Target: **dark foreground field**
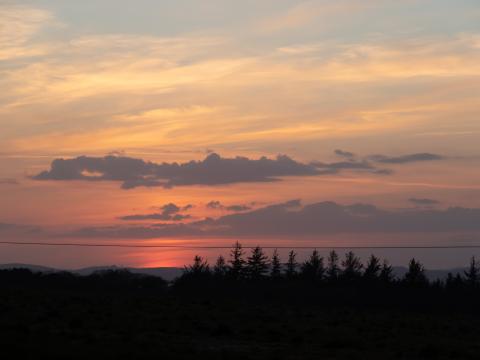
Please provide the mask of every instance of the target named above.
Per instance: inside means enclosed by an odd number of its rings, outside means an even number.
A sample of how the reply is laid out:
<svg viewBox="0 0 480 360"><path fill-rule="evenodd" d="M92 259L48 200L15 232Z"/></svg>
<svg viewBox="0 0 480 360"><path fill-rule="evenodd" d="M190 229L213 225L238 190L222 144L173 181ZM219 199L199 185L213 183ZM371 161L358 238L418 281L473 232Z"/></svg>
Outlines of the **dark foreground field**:
<svg viewBox="0 0 480 360"><path fill-rule="evenodd" d="M23 271L0 272L0 343L3 354L13 354L11 358L48 359L86 359L90 358L123 359L361 359L478 359L480 351L480 315L477 292L459 288L453 292L433 285L410 287L398 285L389 287L372 285L314 285L299 281L294 282L265 280L246 284L236 283L220 285L203 281L169 286L160 279L114 272L82 278L66 274L43 276Z"/></svg>

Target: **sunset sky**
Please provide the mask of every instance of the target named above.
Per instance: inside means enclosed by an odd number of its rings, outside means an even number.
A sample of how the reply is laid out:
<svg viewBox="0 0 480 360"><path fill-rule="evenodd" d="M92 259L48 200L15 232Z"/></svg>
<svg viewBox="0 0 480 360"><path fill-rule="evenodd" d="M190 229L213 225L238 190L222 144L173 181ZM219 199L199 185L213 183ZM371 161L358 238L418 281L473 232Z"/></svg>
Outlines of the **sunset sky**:
<svg viewBox="0 0 480 360"><path fill-rule="evenodd" d="M1 241L106 244L229 246L238 239L246 246L357 246L480 245L480 8L478 0L254 0L136 0L30 0L4 0L0 2L0 233ZM66 268L112 264L135 266L178 266L200 253L212 261L221 250L78 248L4 245L0 245L0 263L29 263ZM464 265L476 250L378 250L398 265L415 254L429 266L441 268ZM363 257L371 251L358 251Z"/></svg>

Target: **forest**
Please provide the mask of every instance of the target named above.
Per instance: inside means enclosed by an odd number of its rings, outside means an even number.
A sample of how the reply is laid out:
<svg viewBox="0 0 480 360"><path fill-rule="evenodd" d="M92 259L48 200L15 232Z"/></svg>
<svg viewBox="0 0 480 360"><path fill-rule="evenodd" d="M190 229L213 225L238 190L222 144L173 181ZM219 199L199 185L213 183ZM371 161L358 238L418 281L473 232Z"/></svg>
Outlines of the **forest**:
<svg viewBox="0 0 480 360"><path fill-rule="evenodd" d="M409 262L407 273L401 278L394 277L391 264L372 255L364 264L351 250L342 256L332 250L325 259L315 249L304 262L297 261L297 254L292 250L284 261L275 250L269 258L261 247L246 250L237 242L227 258L220 256L211 266L200 256L195 257L193 263L185 267L182 275L170 283L158 277L131 273L126 270L100 271L88 276L81 276L66 272L39 273L24 269L0 270L0 345L20 358L60 358L83 359L87 357L141 359L145 358L272 359L348 359L354 356L373 359L477 359L480 348L480 336L477 330L480 325L480 268L474 256L463 274L449 275L446 280L428 281L423 264L414 259Z"/></svg>

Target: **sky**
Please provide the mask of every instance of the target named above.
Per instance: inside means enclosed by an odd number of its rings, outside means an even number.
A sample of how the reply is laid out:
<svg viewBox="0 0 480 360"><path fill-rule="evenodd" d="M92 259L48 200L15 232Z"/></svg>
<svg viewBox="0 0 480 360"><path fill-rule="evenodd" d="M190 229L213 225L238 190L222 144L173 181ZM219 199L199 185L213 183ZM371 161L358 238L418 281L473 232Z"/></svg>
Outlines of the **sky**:
<svg viewBox="0 0 480 360"><path fill-rule="evenodd" d="M125 1L0 0L0 157L0 241L56 243L212 246L229 246L239 239L245 246L286 247L311 246L435 246L480 244L480 119L480 8L477 0L337 0L244 0ZM212 261L222 250L131 248L77 248L7 245L0 246L0 263L30 263L66 268L111 264L130 266L180 266L198 252ZM402 250L376 250L395 264L403 264L415 255L432 268L463 266L478 250ZM371 250L358 251L365 258Z"/></svg>

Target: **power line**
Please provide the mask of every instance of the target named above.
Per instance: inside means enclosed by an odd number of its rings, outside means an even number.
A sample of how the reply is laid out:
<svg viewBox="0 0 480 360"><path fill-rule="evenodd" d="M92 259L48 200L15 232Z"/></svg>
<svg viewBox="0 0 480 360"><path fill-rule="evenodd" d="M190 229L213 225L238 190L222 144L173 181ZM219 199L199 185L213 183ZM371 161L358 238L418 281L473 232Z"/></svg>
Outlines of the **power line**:
<svg viewBox="0 0 480 360"><path fill-rule="evenodd" d="M82 243L63 243L41 242L27 242L5 241L0 241L0 245L38 246L47 246L52 247L56 246L65 247L94 247L117 248L155 248L205 250L211 249L218 250L231 249L231 246L212 246L190 245L159 245L137 244L104 244ZM480 249L480 245L449 245L427 246L345 246L326 246L322 245L320 246L263 246L262 249L293 249L302 250L325 249L345 249L343 250L353 249L358 250L367 249Z"/></svg>

